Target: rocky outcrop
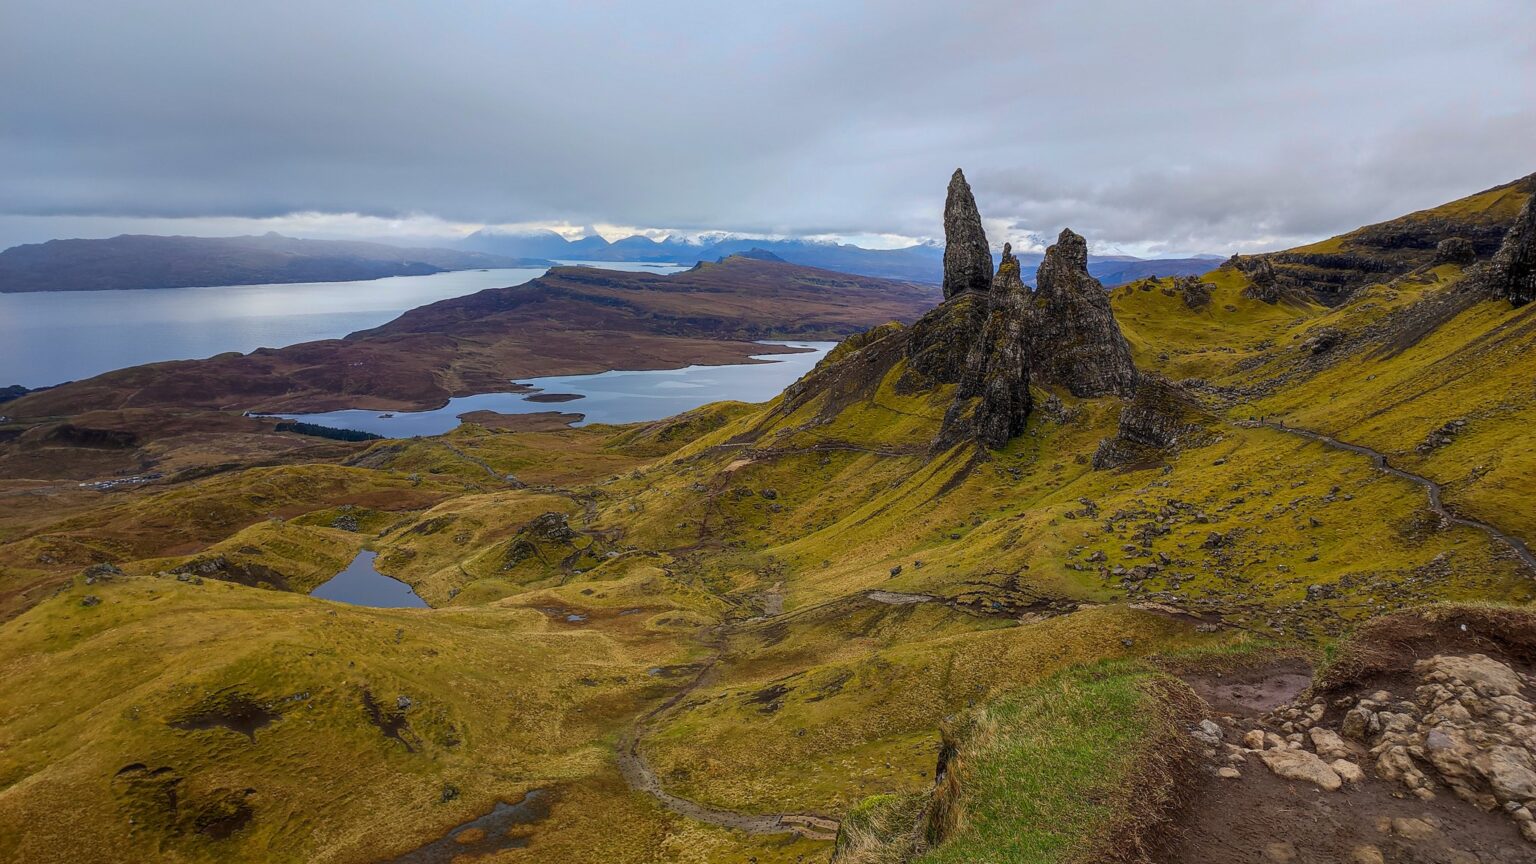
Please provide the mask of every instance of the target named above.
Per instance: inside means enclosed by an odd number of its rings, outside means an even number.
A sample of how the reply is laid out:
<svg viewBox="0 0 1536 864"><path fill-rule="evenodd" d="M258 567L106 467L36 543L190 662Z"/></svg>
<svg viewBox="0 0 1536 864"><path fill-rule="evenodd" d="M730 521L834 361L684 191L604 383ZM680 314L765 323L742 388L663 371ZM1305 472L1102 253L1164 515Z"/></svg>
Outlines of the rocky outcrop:
<svg viewBox="0 0 1536 864"><path fill-rule="evenodd" d="M1214 286L1196 276L1175 276L1172 281L1173 290L1181 297L1187 307L1191 309L1199 309L1209 304Z"/></svg>
<svg viewBox="0 0 1536 864"><path fill-rule="evenodd" d="M1159 376L1144 374L1139 379L1134 398L1123 407L1116 436L1101 442L1091 464L1096 470L1152 464L1181 449L1212 443L1218 436L1214 430L1218 424L1179 386Z"/></svg>
<svg viewBox="0 0 1536 864"><path fill-rule="evenodd" d="M1465 266L1473 263L1476 258L1476 250L1471 242L1461 237L1451 237L1440 241L1436 246L1434 264L1452 264L1460 266Z"/></svg>
<svg viewBox="0 0 1536 864"><path fill-rule="evenodd" d="M1234 256L1237 268L1249 277L1250 283L1243 291L1243 296L1270 304L1275 304L1282 298L1276 271L1272 262L1266 258L1258 258L1242 259Z"/></svg>
<svg viewBox="0 0 1536 864"><path fill-rule="evenodd" d="M1521 306L1536 299L1536 194L1533 194L1527 201L1493 258L1478 276L1478 281L1496 296L1509 300L1514 306Z"/></svg>
<svg viewBox="0 0 1536 864"><path fill-rule="evenodd" d="M956 169L949 183L944 215L945 248L944 256L943 297L947 300L968 291L989 292L992 282L992 259L979 212L969 185L960 169Z"/></svg>
<svg viewBox="0 0 1536 864"><path fill-rule="evenodd" d="M969 438L991 448L1000 447L1024 429L1031 407L1025 340L1030 319L1030 295L1023 283L1019 263L1011 251L1011 245L1005 244L1002 261L994 280L990 306L980 338L972 344L967 359L966 370L935 445L937 449L945 449Z"/></svg>
<svg viewBox="0 0 1536 864"><path fill-rule="evenodd" d="M1138 377L1128 344L1114 316L1107 290L1087 272L1087 241L1069 229L1063 229L1056 243L1048 248L1038 271L1027 338L1027 360L1038 383L1068 388L1075 396L1132 395Z"/></svg>
<svg viewBox="0 0 1536 864"><path fill-rule="evenodd" d="M898 392L908 393L931 388L936 385L959 383L965 374L970 347L979 337L984 326L990 305L989 295L975 292L965 292L931 310L909 329L906 338L906 370L897 383Z"/></svg>

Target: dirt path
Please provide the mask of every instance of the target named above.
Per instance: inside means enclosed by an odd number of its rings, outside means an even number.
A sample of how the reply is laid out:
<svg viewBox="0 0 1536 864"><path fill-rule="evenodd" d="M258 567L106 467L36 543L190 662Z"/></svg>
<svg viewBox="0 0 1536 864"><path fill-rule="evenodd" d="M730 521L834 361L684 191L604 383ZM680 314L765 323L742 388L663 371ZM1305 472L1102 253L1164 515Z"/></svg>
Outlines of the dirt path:
<svg viewBox="0 0 1536 864"><path fill-rule="evenodd" d="M1288 426L1282 423L1266 421L1263 426L1322 443L1333 448L1352 452L1369 457L1378 470L1422 486L1427 490L1430 509L1448 523L1479 529L1510 548L1529 570L1536 573L1536 556L1523 541L1506 533L1490 523L1457 515L1446 507L1443 502L1442 485L1428 478L1392 466L1385 455L1371 448L1343 441L1314 431Z"/></svg>
<svg viewBox="0 0 1536 864"><path fill-rule="evenodd" d="M499 472L487 462L469 454L452 444L442 440L437 440L438 444L459 458L480 468L497 481L519 488L524 485L512 475Z"/></svg>
<svg viewBox="0 0 1536 864"><path fill-rule="evenodd" d="M723 649L717 646L716 652L690 681L663 703L644 716L621 738L618 749L618 765L627 784L633 789L651 796L668 809L685 817L708 824L755 834L793 833L814 840L836 840L839 823L832 818L810 813L746 814L697 802L668 792L663 788L658 777L640 752L640 743L652 724L676 706L707 679L723 656Z"/></svg>

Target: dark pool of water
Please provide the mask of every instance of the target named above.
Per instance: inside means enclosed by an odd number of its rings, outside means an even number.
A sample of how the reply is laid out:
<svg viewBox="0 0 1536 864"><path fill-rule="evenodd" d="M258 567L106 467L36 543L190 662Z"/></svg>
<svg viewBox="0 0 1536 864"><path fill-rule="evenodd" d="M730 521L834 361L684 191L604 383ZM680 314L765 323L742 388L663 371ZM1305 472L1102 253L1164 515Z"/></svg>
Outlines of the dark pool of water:
<svg viewBox="0 0 1536 864"><path fill-rule="evenodd" d="M364 550L342 571L310 592L311 596L329 600L363 606L425 608L429 605L407 584L378 572L374 566L376 552Z"/></svg>
<svg viewBox="0 0 1536 864"><path fill-rule="evenodd" d="M469 822L456 826L440 839L391 860L386 864L449 864L457 860L471 861L506 849L526 847L530 840L528 834L514 830L537 823L548 815L552 797L547 790L536 789L529 792L516 804L498 802L489 813Z"/></svg>

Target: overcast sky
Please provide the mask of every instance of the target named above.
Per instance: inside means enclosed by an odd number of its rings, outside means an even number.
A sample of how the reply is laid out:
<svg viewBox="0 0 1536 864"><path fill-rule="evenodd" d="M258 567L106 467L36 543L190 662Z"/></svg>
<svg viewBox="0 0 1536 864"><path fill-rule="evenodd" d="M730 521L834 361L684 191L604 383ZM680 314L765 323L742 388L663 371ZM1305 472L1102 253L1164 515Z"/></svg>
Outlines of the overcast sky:
<svg viewBox="0 0 1536 864"><path fill-rule="evenodd" d="M888 245L938 234L945 182L955 166L965 167L996 244L1074 227L1103 251L1222 253L1284 247L1453 198L1536 171L1536 1L1388 2L840 2L394 2L390 0L233 3L171 0L0 0L0 246L61 236L105 236L126 231L211 234L277 229L311 236L452 237L482 223L584 227L839 236Z"/></svg>

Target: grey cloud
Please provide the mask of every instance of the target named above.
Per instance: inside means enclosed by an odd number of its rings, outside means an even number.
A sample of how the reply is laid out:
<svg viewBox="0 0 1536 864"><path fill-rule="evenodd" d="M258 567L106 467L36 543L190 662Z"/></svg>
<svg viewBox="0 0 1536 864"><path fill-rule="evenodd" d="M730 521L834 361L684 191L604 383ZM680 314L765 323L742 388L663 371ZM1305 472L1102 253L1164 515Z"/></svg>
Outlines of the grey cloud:
<svg viewBox="0 0 1536 864"><path fill-rule="evenodd" d="M356 2L238 4L5 0L0 50L0 210L12 216L265 217L300 211L435 215L461 223L560 220L788 234L935 233L944 182L957 164L967 168L985 215L1027 234L1072 225L1098 243L1171 251L1217 250L1319 236L1536 171L1536 63L1527 36L1536 30L1536 8L1527 2L1238 4L1211 2L684 3Z"/></svg>

